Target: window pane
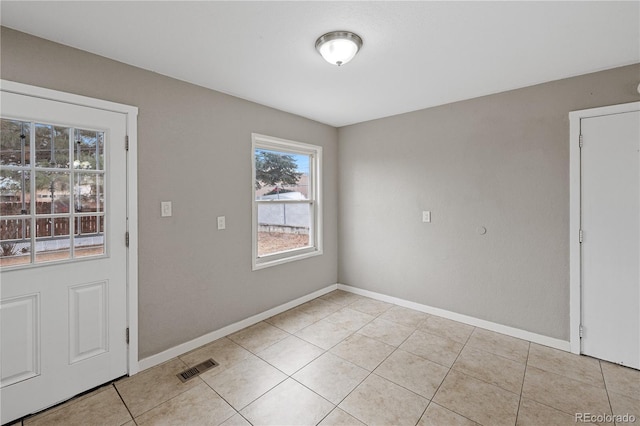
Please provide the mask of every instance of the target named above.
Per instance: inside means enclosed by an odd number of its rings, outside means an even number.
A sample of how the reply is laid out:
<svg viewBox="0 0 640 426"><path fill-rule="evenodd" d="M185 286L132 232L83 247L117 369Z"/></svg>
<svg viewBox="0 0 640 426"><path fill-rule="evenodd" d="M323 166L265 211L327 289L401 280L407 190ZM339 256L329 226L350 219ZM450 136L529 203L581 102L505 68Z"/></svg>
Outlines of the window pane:
<svg viewBox="0 0 640 426"><path fill-rule="evenodd" d="M69 185L70 174L67 172L36 172L36 190L39 203L38 202L36 214L50 214L69 213L70 196Z"/></svg>
<svg viewBox="0 0 640 426"><path fill-rule="evenodd" d="M58 260L62 260L70 258L70 227L69 218L37 218L36 223L36 262L46 262Z"/></svg>
<svg viewBox="0 0 640 426"><path fill-rule="evenodd" d="M50 218L45 218L41 217L36 220L36 238L45 237L51 237L53 230L53 220Z"/></svg>
<svg viewBox="0 0 640 426"><path fill-rule="evenodd" d="M105 181L105 154L106 132L1 118L0 123L0 266L11 266L31 263L32 253L37 263L106 254L104 231ZM24 215L24 219L4 219L10 215ZM35 218L30 215L33 201ZM35 246L31 240L33 231L35 239ZM34 156L35 162L29 161L30 155ZM72 251L72 227L74 246ZM93 216L84 216L88 212ZM31 190L33 184L35 192Z"/></svg>
<svg viewBox="0 0 640 426"><path fill-rule="evenodd" d="M100 174L76 173L74 185L75 197L75 204L76 212L99 212L104 211L104 193L103 176Z"/></svg>
<svg viewBox="0 0 640 426"><path fill-rule="evenodd" d="M67 128L41 124L35 124L35 128L36 138L35 142L36 162L36 167L51 168L69 168L69 129Z"/></svg>
<svg viewBox="0 0 640 426"><path fill-rule="evenodd" d="M255 166L256 180L255 184L257 200L284 199L292 199L296 200L309 199L310 178L309 177L309 167L311 156L305 155L260 149L256 149L254 153L255 157Z"/></svg>
<svg viewBox="0 0 640 426"><path fill-rule="evenodd" d="M21 121L2 119L0 131L0 165L25 166L30 164L30 123Z"/></svg>
<svg viewBox="0 0 640 426"><path fill-rule="evenodd" d="M99 234L104 232L104 216L82 216L75 218L75 235L77 236L86 234L91 235Z"/></svg>
<svg viewBox="0 0 640 426"><path fill-rule="evenodd" d="M74 168L82 170L104 170L104 132L75 129L75 149Z"/></svg>
<svg viewBox="0 0 640 426"><path fill-rule="evenodd" d="M302 248L310 246L309 240L311 211L311 205L306 203L302 204L289 204L273 202L274 203L258 204L258 255L263 256L293 249Z"/></svg>
<svg viewBox="0 0 640 426"><path fill-rule="evenodd" d="M31 201L30 192L30 172L26 171L18 171L0 170L0 215L11 215L30 214L30 205Z"/></svg>
<svg viewBox="0 0 640 426"><path fill-rule="evenodd" d="M74 258L101 255L105 253L104 246L104 217L100 216L84 216L76 218L76 230L74 240Z"/></svg>
<svg viewBox="0 0 640 426"><path fill-rule="evenodd" d="M13 219L7 220L0 220L0 266L12 266L26 264L30 263L30 250L29 220L21 219Z"/></svg>

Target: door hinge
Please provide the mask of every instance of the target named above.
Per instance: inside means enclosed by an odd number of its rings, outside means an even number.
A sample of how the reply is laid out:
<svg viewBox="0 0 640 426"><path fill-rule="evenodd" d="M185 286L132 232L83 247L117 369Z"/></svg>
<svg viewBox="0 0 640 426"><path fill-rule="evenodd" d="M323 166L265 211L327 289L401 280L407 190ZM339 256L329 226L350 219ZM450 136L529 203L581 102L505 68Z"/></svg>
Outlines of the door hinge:
<svg viewBox="0 0 640 426"><path fill-rule="evenodd" d="M583 135L581 135L583 134L579 135L579 147L582 148L583 146Z"/></svg>
<svg viewBox="0 0 640 426"><path fill-rule="evenodd" d="M126 247L129 247L129 234L128 230L125 234L125 243Z"/></svg>
<svg viewBox="0 0 640 426"><path fill-rule="evenodd" d="M579 231L579 243L583 243L583 231L581 228Z"/></svg>
<svg viewBox="0 0 640 426"><path fill-rule="evenodd" d="M126 343L129 344L130 338L130 334L128 326L126 329Z"/></svg>
<svg viewBox="0 0 640 426"><path fill-rule="evenodd" d="M584 330L583 326L581 324L579 327L579 337L582 338L583 338Z"/></svg>
<svg viewBox="0 0 640 426"><path fill-rule="evenodd" d="M125 137L125 150L128 151L129 149L129 137L127 134Z"/></svg>

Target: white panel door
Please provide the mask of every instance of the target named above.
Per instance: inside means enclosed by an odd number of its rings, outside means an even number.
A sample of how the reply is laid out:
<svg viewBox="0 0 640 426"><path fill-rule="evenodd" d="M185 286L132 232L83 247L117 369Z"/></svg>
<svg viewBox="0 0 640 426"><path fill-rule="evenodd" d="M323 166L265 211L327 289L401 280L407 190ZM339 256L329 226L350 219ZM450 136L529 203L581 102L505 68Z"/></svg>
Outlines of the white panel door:
<svg viewBox="0 0 640 426"><path fill-rule="evenodd" d="M624 113L581 119L582 146L581 153L581 227L584 233L582 247L582 324L583 328L582 353L635 368L640 368L640 138L640 111Z"/></svg>
<svg viewBox="0 0 640 426"><path fill-rule="evenodd" d="M22 95L2 92L0 96L2 125L0 153L0 352L0 380L1 420L2 424L40 410L127 373L127 308L126 189L126 157L125 142L127 118L124 114Z"/></svg>

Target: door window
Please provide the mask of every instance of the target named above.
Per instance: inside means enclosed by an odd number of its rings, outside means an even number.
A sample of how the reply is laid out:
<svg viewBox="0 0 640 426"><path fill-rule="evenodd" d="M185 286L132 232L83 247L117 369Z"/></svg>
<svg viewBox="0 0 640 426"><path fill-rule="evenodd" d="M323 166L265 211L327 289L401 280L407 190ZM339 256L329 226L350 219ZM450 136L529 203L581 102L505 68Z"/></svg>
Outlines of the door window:
<svg viewBox="0 0 640 426"><path fill-rule="evenodd" d="M0 160L0 267L4 268L106 255L105 224L106 189L105 184L105 132L101 130L73 128L46 123L41 123L1 118Z"/></svg>

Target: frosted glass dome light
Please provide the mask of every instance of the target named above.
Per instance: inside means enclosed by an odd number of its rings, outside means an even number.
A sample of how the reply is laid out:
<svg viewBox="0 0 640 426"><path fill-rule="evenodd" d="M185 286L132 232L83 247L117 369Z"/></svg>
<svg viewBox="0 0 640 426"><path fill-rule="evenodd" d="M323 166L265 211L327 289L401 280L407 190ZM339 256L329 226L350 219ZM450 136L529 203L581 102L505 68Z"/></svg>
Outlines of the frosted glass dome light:
<svg viewBox="0 0 640 426"><path fill-rule="evenodd" d="M357 34L346 31L336 31L325 34L316 40L316 48L326 61L332 64L339 66L343 65L352 60L362 46L362 40Z"/></svg>

